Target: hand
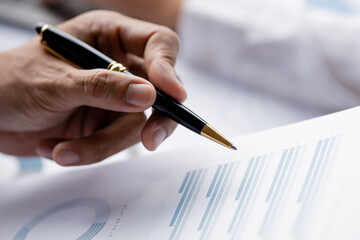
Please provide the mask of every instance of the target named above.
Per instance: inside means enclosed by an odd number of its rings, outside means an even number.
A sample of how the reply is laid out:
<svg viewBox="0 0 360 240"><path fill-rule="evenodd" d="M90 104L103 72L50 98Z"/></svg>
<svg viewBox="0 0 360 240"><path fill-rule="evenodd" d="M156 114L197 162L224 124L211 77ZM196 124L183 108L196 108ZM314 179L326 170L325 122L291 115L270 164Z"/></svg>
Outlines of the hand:
<svg viewBox="0 0 360 240"><path fill-rule="evenodd" d="M176 123L154 111L152 115L147 121L143 111L153 104L156 97L155 86L181 102L185 100L187 94L178 79L173 67L179 47L178 39L175 33L164 27L132 19L116 13L104 11L95 11L81 15L57 27L88 43L114 59L129 67L129 70L139 77L124 74L103 69L81 70L75 68L44 51L40 45L40 37L35 38L22 47L0 54L0 65L0 151L9 154L28 156L37 154L54 160L61 165L79 165L95 163L140 141L148 150L155 150L162 141L174 131Z"/></svg>
<svg viewBox="0 0 360 240"><path fill-rule="evenodd" d="M96 6L101 8L105 8L115 10L123 13L129 16L140 19L163 25L171 28L176 30L177 21L181 5L183 0L77 0L78 2L89 3ZM43 3L49 6L53 6L54 10L56 5L61 4L69 5L71 8L71 1L69 4L69 0L42 0Z"/></svg>

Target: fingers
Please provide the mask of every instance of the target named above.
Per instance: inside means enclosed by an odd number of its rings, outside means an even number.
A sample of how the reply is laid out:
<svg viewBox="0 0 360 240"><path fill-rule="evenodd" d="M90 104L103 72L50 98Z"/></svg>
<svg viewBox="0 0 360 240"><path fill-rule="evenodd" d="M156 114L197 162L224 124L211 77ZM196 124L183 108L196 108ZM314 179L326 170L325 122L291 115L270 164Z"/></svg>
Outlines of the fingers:
<svg viewBox="0 0 360 240"><path fill-rule="evenodd" d="M45 139L38 143L35 150L38 155L48 159L53 159L52 154L53 150L57 144L58 144L63 141L66 141L66 139L61 139L55 138L53 139Z"/></svg>
<svg viewBox="0 0 360 240"><path fill-rule="evenodd" d="M165 28L161 28L150 37L147 42L144 54L144 58L145 66L147 70L150 81L157 87L167 93L172 97L176 99L180 102L184 102L187 96L186 92L177 75L174 68L177 55L179 48L179 40L176 34L169 29Z"/></svg>
<svg viewBox="0 0 360 240"><path fill-rule="evenodd" d="M134 54L140 57L144 58L144 62L150 81L157 87L182 103L186 98L186 92L176 75L174 68L176 58L179 51L179 40L175 32L165 27L138 20L129 18L117 13L106 11L94 11L80 16L60 26L63 29L96 47L101 51L107 53L116 60L121 61L125 64L127 64L124 54L129 53Z"/></svg>
<svg viewBox="0 0 360 240"><path fill-rule="evenodd" d="M141 138L142 142L146 149L150 150L151 151L155 150L164 140L172 134L175 129L177 125L177 123L170 119L162 115L156 111L155 110L145 125L142 131Z"/></svg>
<svg viewBox="0 0 360 240"><path fill-rule="evenodd" d="M137 56L133 54L127 54L126 63L127 61L127 67L129 71L137 76L141 77L145 79L149 79L145 66L143 58Z"/></svg>
<svg viewBox="0 0 360 240"><path fill-rule="evenodd" d="M141 130L146 120L144 113L137 113L135 114L127 114L113 122L111 125L96 132L92 135L87 137L72 140L50 139L45 140L40 143L37 148L37 153L45 157L52 159L60 165L65 166L73 166L90 164L98 162L133 145L140 141Z"/></svg>
<svg viewBox="0 0 360 240"><path fill-rule="evenodd" d="M114 72L107 70L95 69L97 70L72 70L67 75L67 79L63 80L58 84L57 88L60 93L56 95L62 96L62 100L69 109L83 105L100 108L108 110L126 112L140 112L150 107L154 102L156 98L156 92L151 83L139 77L129 75L122 73Z"/></svg>
<svg viewBox="0 0 360 240"><path fill-rule="evenodd" d="M178 78L174 68L177 55L179 51L179 40L175 32L174 32L168 28L138 21L136 21L137 27L133 26L131 29L123 24L120 33L120 39L122 39L122 43L126 51L128 51L143 57L145 66L150 80L154 85L182 103L186 98L186 92Z"/></svg>

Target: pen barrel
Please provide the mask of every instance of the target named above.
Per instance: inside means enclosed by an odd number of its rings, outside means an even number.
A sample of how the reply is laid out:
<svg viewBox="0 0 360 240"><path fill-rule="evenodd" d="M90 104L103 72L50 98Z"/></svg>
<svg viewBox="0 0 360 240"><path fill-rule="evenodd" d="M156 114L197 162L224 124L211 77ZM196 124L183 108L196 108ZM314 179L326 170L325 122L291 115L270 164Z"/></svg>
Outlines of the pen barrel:
<svg viewBox="0 0 360 240"><path fill-rule="evenodd" d="M156 100L153 106L154 108L164 115L170 118L176 122L197 133L201 134L203 127L208 123L202 119L186 107L174 99L164 93L160 90L156 88L157 94Z"/></svg>
<svg viewBox="0 0 360 240"><path fill-rule="evenodd" d="M47 26L43 30L43 25L36 28L37 32L42 35L42 41L45 48L60 58L82 69L91 69L98 68L109 69L115 71L120 71L126 74L132 74L125 69L127 68L112 69L111 66L115 61L89 45L74 37L52 26ZM152 105L155 109L165 116L184 126L192 131L201 135L205 134L207 137L214 140L212 136L208 136L206 132L202 132L204 128L208 123L202 119L189 109L177 101L160 90L156 89L157 94L155 103Z"/></svg>
<svg viewBox="0 0 360 240"><path fill-rule="evenodd" d="M42 33L42 41L45 42L48 47L54 51L61 54L61 56L73 64L83 69L105 68L106 69L113 60L99 51L82 41L54 27L50 26Z"/></svg>

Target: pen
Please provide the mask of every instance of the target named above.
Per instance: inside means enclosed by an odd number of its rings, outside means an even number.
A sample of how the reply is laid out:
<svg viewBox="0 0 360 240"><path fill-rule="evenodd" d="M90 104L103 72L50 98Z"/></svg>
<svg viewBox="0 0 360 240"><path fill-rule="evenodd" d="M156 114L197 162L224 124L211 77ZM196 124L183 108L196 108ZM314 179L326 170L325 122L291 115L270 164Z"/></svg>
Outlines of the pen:
<svg viewBox="0 0 360 240"><path fill-rule="evenodd" d="M36 27L36 31L41 37L41 44L44 49L61 59L78 68L87 69L102 68L127 74L132 74L122 64L115 61L84 42L54 27L47 24L43 24L39 23ZM230 149L236 150L236 147L220 133L205 121L183 105L162 91L156 88L156 99L153 107L162 114L193 131Z"/></svg>

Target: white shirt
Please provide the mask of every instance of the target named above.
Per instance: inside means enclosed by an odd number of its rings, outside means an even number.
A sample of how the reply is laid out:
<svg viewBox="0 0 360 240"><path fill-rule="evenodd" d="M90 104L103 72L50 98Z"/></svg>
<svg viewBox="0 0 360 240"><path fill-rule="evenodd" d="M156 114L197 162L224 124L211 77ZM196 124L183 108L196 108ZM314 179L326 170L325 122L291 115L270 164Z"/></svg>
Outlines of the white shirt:
<svg viewBox="0 0 360 240"><path fill-rule="evenodd" d="M300 0L187 0L183 5L181 15L179 19L178 30L182 43L182 52L186 59L193 64L230 79L241 82L241 84L263 90L290 100L302 103L311 107L328 111L333 111L360 105L360 16L359 11L337 12L314 8ZM355 9L360 7L358 1L348 0L347 4Z"/></svg>

